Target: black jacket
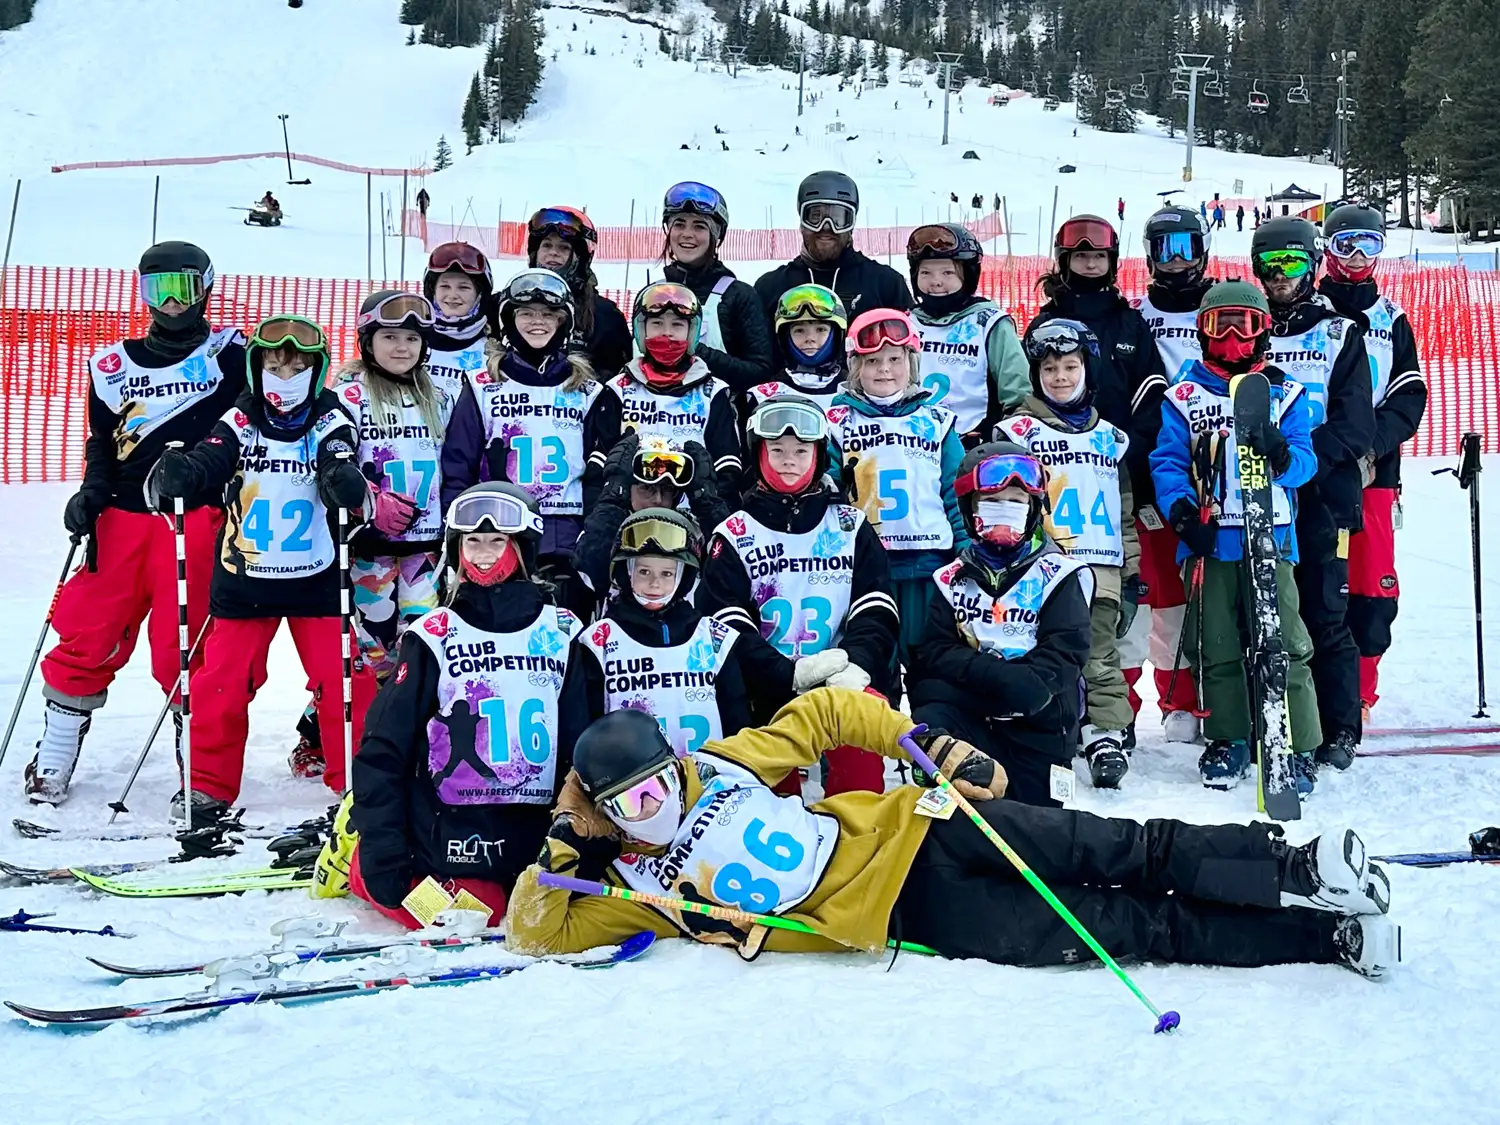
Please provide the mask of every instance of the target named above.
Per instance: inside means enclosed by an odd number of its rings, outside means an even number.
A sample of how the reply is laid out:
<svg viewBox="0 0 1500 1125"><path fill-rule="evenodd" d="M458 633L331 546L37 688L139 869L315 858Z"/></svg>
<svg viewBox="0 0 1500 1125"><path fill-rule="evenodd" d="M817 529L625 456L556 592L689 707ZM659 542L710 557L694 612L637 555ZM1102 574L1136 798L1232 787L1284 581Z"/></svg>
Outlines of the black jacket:
<svg viewBox="0 0 1500 1125"><path fill-rule="evenodd" d="M108 499L108 506L140 514L148 511L143 489L144 481L170 442L179 442L189 449L202 441L245 390L246 356L243 336L239 333L209 361L216 364L222 374L216 388L158 426L130 450L123 460L119 458L117 439L125 420L110 409L95 391L94 382L102 376L91 367L88 412L89 435L85 447L84 488L93 488ZM121 343L129 359L141 368L161 370L181 362L183 356L167 357L147 345L146 339L126 339ZM185 508L222 505L222 490L211 487L186 500Z"/></svg>
<svg viewBox="0 0 1500 1125"><path fill-rule="evenodd" d="M738 646L758 721L764 721L793 697L793 661L762 637L760 609L743 563L722 534L716 532L710 540L695 605L704 614L715 614L744 634ZM874 687L890 695L894 689L895 659L899 622L887 553L873 527L863 522L856 535L850 607L840 645L851 661L869 673ZM821 523L830 503L840 502L835 494L827 490L787 496L756 487L743 496L743 510L767 528L802 535Z"/></svg>
<svg viewBox="0 0 1500 1125"><path fill-rule="evenodd" d="M430 648L410 632L399 643L396 670L378 692L368 711L353 774L354 824L360 835L360 872L376 901L394 907L408 892L413 881L430 874L441 880L464 876L500 882L508 888L523 869L535 859L551 821L551 804L445 806L440 800L429 769L428 723L438 712L439 665ZM540 586L525 580L512 580L490 588L462 582L450 609L466 622L487 632L510 633L527 629L535 622L545 603ZM587 722L583 676L577 671L576 648L571 654L560 697L556 784L559 788L571 765L574 742ZM450 845L482 840L478 863L449 862ZM475 849L459 847L453 853L472 857Z"/></svg>
<svg viewBox="0 0 1500 1125"><path fill-rule="evenodd" d="M247 619L282 617L327 617L340 615L338 558L324 570L300 577L279 579L250 577L229 570L225 559L235 557L232 551L226 554L225 537L237 535L237 525L250 517L240 513L240 471L242 452L237 431L221 419L204 440L186 453L204 487L228 498L228 517L218 536L215 565L210 584L210 611L216 618ZM335 455L346 451L353 457L359 448L356 429L333 390L322 389L299 430L307 434L321 417L331 412L339 415L342 423L324 437L316 451L316 491L321 495L327 479L339 463ZM267 428L263 404L247 389L234 404L265 434ZM337 545L337 513L324 506L330 533ZM296 439L301 433L277 434L280 440Z"/></svg>
<svg viewBox="0 0 1500 1125"><path fill-rule="evenodd" d="M829 287L842 299L851 323L861 313L874 308L912 309L913 302L906 279L894 269L860 253L849 246L832 264L814 263L801 256L762 275L754 284L770 334L778 370L787 363L774 334L774 316L777 303L784 293L799 285L813 283Z"/></svg>
<svg viewBox="0 0 1500 1125"><path fill-rule="evenodd" d="M592 302L593 321L591 331L583 342L583 349L601 381L624 368L633 356L633 337L630 327L618 305L601 294L594 292Z"/></svg>
<svg viewBox="0 0 1500 1125"><path fill-rule="evenodd" d="M907 686L913 709L932 702L955 706L987 722L997 737L1043 756L1049 762L1067 761L1074 755L1079 714L1079 682L1090 651L1090 607L1077 573L1065 579L1039 610L1037 645L1022 656L1008 659L972 648L959 632L952 606L943 595L932 598L920 643L916 646ZM970 550L959 555L966 563L961 575L973 577L994 598L1002 594L1026 574L1031 557L1009 569L999 585L991 589L982 569L969 562ZM1057 550L1049 542L1043 549Z"/></svg>
<svg viewBox="0 0 1500 1125"><path fill-rule="evenodd" d="M1134 501L1137 510L1154 500L1147 457L1157 441L1161 423L1161 407L1166 387L1164 368L1153 334L1140 313L1116 289L1081 293L1065 287L1039 309L1026 331L1045 321L1062 318L1078 320L1087 325L1099 339L1102 357L1093 366L1095 387L1094 405L1105 420L1124 430L1131 440L1125 461L1136 486Z"/></svg>
<svg viewBox="0 0 1500 1125"><path fill-rule="evenodd" d="M638 643L651 647L670 647L686 644L704 616L687 598L681 596L664 610L653 612L642 607L629 591L624 591L608 605L604 618L621 628ZM745 641L737 636L720 666L714 684L715 697L724 736L729 736L752 725L750 702L740 658ZM605 673L593 651L577 644L573 655L585 680L589 721L605 715Z"/></svg>
<svg viewBox="0 0 1500 1125"><path fill-rule="evenodd" d="M735 279L721 295L718 305L718 328L724 346L721 350L699 343L696 354L705 361L714 376L727 383L736 394L743 394L749 387L771 379L773 349L769 327L755 291L748 283ZM714 259L701 268L690 270L674 262L666 265L663 274L666 279L689 286L701 303L706 303L720 279L735 276L720 261Z"/></svg>
<svg viewBox="0 0 1500 1125"><path fill-rule="evenodd" d="M1319 467L1313 480L1298 490L1297 533L1305 558L1325 553L1339 528L1357 532L1362 526L1362 480L1359 460L1374 448L1375 425L1370 364L1362 337L1366 323L1363 313L1341 314L1325 299L1315 297L1286 310L1273 308L1273 338L1296 337L1312 329L1322 320L1346 316L1355 323L1353 331L1345 333L1327 379L1325 420L1311 432Z"/></svg>
<svg viewBox="0 0 1500 1125"><path fill-rule="evenodd" d="M1423 378L1411 323L1404 311L1393 305L1394 314L1390 330L1391 366L1383 400L1375 404L1375 433L1372 452L1375 459L1375 472L1371 487L1400 488L1400 446L1414 436L1421 425L1428 402L1428 389ZM1374 279L1360 283L1339 282L1325 276L1319 283L1319 291L1331 301L1338 313L1359 320L1380 299Z"/></svg>

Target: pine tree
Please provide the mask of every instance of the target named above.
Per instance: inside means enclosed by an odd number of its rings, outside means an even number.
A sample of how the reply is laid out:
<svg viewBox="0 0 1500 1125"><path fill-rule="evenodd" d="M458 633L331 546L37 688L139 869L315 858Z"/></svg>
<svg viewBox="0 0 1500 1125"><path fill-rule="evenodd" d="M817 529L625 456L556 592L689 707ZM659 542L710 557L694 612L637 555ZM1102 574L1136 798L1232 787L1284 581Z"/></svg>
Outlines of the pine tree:
<svg viewBox="0 0 1500 1125"><path fill-rule="evenodd" d="M452 153L445 136L440 136L435 152L433 167L434 171L441 171L451 166L452 162Z"/></svg>
<svg viewBox="0 0 1500 1125"><path fill-rule="evenodd" d="M845 79L852 79L857 75L861 67L867 65L862 45L859 41L851 39L845 54L845 60L840 73Z"/></svg>
<svg viewBox="0 0 1500 1125"><path fill-rule="evenodd" d="M839 74L843 66L843 42L841 37L836 34L828 38L828 46L823 57L822 73L827 76L831 76Z"/></svg>
<svg viewBox="0 0 1500 1125"><path fill-rule="evenodd" d="M412 26L409 30L408 36L406 40L406 45L414 45L417 41L417 37L416 27Z"/></svg>
<svg viewBox="0 0 1500 1125"><path fill-rule="evenodd" d="M672 52L671 45L664 30L659 32L658 50L662 53L671 56Z"/></svg>
<svg viewBox="0 0 1500 1125"><path fill-rule="evenodd" d="M399 16L399 22L405 25L418 25L425 22L431 14L433 6L433 0L403 0Z"/></svg>
<svg viewBox="0 0 1500 1125"><path fill-rule="evenodd" d="M1348 127L1350 151L1346 162L1352 177L1364 189L1361 194L1380 200L1388 199L1394 190L1399 200L1399 225L1410 227L1410 185L1411 159L1402 142L1415 131L1419 112L1408 100L1403 84L1410 65L1413 37L1407 34L1392 34L1392 29L1415 28L1419 6L1416 0L1368 0L1363 33L1359 42L1357 65L1358 112Z"/></svg>
<svg viewBox="0 0 1500 1125"><path fill-rule="evenodd" d="M488 115L484 96L480 82L480 76L477 71L473 76L463 108L461 120L468 152L482 144L484 125Z"/></svg>
<svg viewBox="0 0 1500 1125"><path fill-rule="evenodd" d="M880 85L888 84L888 74L890 62L889 53L885 41L876 41L873 54L873 66L879 78Z"/></svg>
<svg viewBox="0 0 1500 1125"><path fill-rule="evenodd" d="M533 0L507 0L501 14L495 67L497 75L503 69L503 84L500 116L508 120L520 120L535 99L543 74L543 61L539 51L544 31L539 13ZM588 54L596 54L596 48L590 47Z"/></svg>

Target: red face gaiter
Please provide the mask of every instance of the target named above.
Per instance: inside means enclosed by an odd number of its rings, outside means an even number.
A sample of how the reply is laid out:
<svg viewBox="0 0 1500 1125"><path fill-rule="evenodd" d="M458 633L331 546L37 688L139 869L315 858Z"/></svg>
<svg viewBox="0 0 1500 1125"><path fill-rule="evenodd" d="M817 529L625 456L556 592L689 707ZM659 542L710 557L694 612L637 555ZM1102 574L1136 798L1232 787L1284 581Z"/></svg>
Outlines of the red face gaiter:
<svg viewBox="0 0 1500 1125"><path fill-rule="evenodd" d="M1211 371L1226 377L1250 372L1263 366L1263 362L1255 362L1254 358L1257 345L1257 339L1245 339L1230 332L1217 340L1203 339L1203 362Z"/></svg>
<svg viewBox="0 0 1500 1125"><path fill-rule="evenodd" d="M519 566L520 558L515 541L510 540L500 557L487 569L480 568L464 556L461 556L461 571L464 579L481 586L491 586L502 582L509 578Z"/></svg>
<svg viewBox="0 0 1500 1125"><path fill-rule="evenodd" d="M649 363L642 364L648 383L671 384L680 382L683 362L687 356L688 342L665 336L647 337L643 346Z"/></svg>
<svg viewBox="0 0 1500 1125"><path fill-rule="evenodd" d="M769 458L769 449L763 442L760 446L759 461L759 470L760 476L767 486L776 492L788 495L797 495L804 491L812 480L817 468L816 458L805 474L793 483L787 484L780 475L771 466Z"/></svg>

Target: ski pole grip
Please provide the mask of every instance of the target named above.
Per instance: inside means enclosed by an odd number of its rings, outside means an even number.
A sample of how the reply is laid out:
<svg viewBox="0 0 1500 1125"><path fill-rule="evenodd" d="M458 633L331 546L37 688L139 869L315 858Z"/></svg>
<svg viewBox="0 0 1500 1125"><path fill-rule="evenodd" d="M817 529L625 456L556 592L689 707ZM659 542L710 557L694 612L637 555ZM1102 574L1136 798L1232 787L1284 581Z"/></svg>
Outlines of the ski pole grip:
<svg viewBox="0 0 1500 1125"><path fill-rule="evenodd" d="M940 772L934 762L921 748L917 743L914 736L926 732L927 728L925 724L919 724L898 739L899 743L909 754L914 762L936 781L940 777Z"/></svg>
<svg viewBox="0 0 1500 1125"><path fill-rule="evenodd" d="M600 882L580 879L548 872L540 872L538 879L539 883L544 886L567 890L576 893L594 895L606 893L605 887Z"/></svg>

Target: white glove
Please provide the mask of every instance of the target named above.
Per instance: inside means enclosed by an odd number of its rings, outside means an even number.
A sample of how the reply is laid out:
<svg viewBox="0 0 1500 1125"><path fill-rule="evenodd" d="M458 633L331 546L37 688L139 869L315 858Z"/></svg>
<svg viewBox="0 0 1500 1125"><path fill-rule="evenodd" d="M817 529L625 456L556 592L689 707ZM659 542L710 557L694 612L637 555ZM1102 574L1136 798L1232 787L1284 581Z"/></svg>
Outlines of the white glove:
<svg viewBox="0 0 1500 1125"><path fill-rule="evenodd" d="M801 694L823 684L832 676L843 671L849 667L848 655L841 649L835 648L800 658L795 662L793 685L795 694Z"/></svg>
<svg viewBox="0 0 1500 1125"><path fill-rule="evenodd" d="M830 677L825 681L824 686L862 692L871 682L871 676L859 666L851 663L843 670Z"/></svg>

